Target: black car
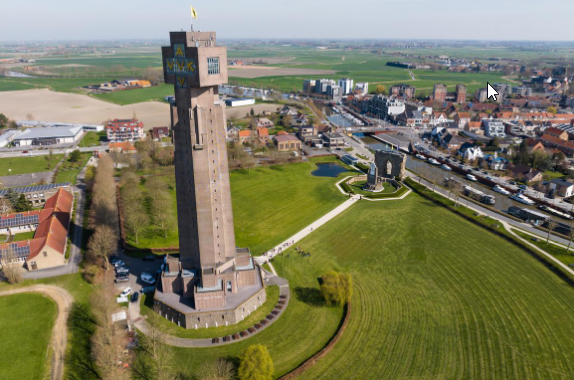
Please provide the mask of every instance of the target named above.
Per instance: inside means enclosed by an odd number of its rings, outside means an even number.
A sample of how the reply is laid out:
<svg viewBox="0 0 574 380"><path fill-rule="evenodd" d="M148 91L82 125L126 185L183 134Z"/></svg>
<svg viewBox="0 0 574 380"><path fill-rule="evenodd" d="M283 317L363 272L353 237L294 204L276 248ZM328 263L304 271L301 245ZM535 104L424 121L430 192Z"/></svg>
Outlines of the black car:
<svg viewBox="0 0 574 380"><path fill-rule="evenodd" d="M156 256L152 254L150 255L145 256L142 260L145 261L154 261Z"/></svg>
<svg viewBox="0 0 574 380"><path fill-rule="evenodd" d="M134 303L132 302L137 302L139 298L139 294L138 292L134 292L131 297L131 302Z"/></svg>

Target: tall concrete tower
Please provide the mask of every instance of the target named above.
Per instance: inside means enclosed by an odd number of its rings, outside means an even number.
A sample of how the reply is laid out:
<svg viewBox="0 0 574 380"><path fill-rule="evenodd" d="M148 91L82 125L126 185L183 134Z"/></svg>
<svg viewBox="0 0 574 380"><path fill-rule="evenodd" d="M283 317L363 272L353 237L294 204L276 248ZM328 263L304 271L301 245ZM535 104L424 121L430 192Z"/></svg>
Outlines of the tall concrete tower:
<svg viewBox="0 0 574 380"><path fill-rule="evenodd" d="M177 201L180 258L168 260L162 279L162 292L167 293L182 293L184 297L194 297L196 309L225 307L226 294L236 293L240 287L255 284L258 272L248 249L236 249L226 143L226 133L225 104L219 99L218 86L227 82L227 61L226 48L216 46L216 36L214 32L171 32L170 37L170 46L162 47L164 75L166 83L174 84L176 103L171 105L171 117L175 148L175 170Z"/></svg>

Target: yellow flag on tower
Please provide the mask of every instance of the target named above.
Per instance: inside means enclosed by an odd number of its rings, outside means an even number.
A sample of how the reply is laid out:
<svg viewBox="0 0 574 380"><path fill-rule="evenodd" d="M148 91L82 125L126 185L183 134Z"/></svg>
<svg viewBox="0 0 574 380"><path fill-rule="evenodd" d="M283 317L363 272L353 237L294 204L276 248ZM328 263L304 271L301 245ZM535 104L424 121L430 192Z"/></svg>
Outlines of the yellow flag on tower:
<svg viewBox="0 0 574 380"><path fill-rule="evenodd" d="M193 19L197 19L197 13L193 6L191 6L191 16Z"/></svg>

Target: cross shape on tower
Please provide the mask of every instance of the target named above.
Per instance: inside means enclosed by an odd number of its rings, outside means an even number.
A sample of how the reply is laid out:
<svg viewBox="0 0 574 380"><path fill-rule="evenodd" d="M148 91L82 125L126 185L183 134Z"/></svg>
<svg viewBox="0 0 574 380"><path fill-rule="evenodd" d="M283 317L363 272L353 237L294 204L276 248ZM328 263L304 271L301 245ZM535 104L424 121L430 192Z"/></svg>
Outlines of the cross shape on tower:
<svg viewBox="0 0 574 380"><path fill-rule="evenodd" d="M175 75L175 86L181 88L187 88L188 81L188 77L195 76L196 74L196 63L194 59L185 57L185 44L173 44L173 57L165 57L165 66L168 74Z"/></svg>

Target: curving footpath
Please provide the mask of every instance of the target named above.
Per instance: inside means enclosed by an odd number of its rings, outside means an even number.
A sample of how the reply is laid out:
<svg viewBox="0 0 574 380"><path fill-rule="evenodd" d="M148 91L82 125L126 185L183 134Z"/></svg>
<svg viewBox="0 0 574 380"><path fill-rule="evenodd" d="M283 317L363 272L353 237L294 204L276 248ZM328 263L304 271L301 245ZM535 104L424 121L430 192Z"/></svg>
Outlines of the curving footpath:
<svg viewBox="0 0 574 380"><path fill-rule="evenodd" d="M11 290L0 292L0 296L4 296L32 292L45 294L54 300L58 307L58 313L52 333L52 347L54 351L52 360L51 375L51 380L59 380L63 379L64 371L64 360L66 351L67 339L67 322L70 310L74 300L73 296L69 292L62 288L56 286L46 285L34 285L32 286L19 288Z"/></svg>

